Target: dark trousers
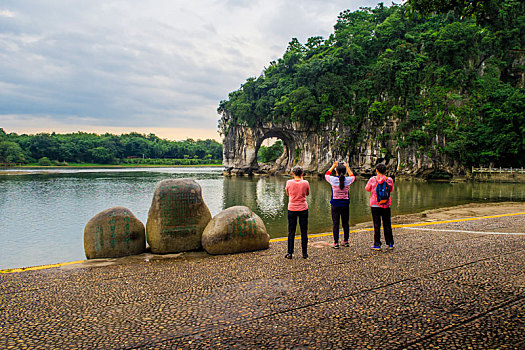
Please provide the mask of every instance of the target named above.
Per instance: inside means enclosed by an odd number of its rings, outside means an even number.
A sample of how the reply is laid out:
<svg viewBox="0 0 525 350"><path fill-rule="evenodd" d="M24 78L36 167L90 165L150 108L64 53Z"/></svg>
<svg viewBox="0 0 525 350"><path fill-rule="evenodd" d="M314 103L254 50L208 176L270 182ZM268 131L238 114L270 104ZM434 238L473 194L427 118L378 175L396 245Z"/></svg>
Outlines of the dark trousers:
<svg viewBox="0 0 525 350"><path fill-rule="evenodd" d="M380 236L381 221L382 219L385 241L387 245L393 245L394 243L391 224L391 208L371 207L374 229L374 246L381 246L381 234Z"/></svg>
<svg viewBox="0 0 525 350"><path fill-rule="evenodd" d="M337 206L331 205L331 212L333 224L333 234L334 242L337 243L339 242L339 224L341 218L341 221L344 233L344 240L345 242L349 240L349 206Z"/></svg>
<svg viewBox="0 0 525 350"><path fill-rule="evenodd" d="M299 220L299 224L301 233L301 237L302 251L303 255L307 255L307 247L308 239L307 235L308 221L308 210L300 211L292 211L288 210L288 253L293 255L294 248L294 244L297 222L297 217Z"/></svg>

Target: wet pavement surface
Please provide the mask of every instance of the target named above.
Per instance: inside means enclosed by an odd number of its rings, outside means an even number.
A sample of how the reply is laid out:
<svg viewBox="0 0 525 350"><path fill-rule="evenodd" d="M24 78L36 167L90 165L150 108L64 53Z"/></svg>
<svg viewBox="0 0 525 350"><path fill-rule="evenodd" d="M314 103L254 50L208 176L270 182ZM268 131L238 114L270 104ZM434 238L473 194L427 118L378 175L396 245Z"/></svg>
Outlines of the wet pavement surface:
<svg viewBox="0 0 525 350"><path fill-rule="evenodd" d="M369 231L352 233L350 248L331 249L331 237L310 238L309 259L301 259L300 241L296 241L296 254L292 260L284 259L287 242L272 242L269 250L225 256L210 256L204 253L175 254L158 260L148 255L143 258L129 259L117 264L83 264L74 268L58 268L0 275L0 349L334 349L525 349L525 215L394 229L395 250L378 252L370 250L373 233Z"/></svg>

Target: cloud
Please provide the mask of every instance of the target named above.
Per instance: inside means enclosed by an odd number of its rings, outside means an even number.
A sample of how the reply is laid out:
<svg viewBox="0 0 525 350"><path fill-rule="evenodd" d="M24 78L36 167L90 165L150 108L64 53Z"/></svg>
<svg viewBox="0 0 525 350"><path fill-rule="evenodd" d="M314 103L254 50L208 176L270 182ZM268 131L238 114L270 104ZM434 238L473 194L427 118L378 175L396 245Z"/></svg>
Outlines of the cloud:
<svg viewBox="0 0 525 350"><path fill-rule="evenodd" d="M219 101L226 98L229 92L235 90L250 76L258 76L269 63L282 55L292 37L298 37L303 43L310 36L329 35L340 11L375 5L370 1L337 1L247 0L204 0L191 2L173 1L91 0L59 0L50 2L6 0L0 9L0 127L22 130L26 117L17 121L11 116L30 116L31 129L53 125L63 128L70 126L139 128L176 128L180 126L194 130L216 128L218 116L216 110Z"/></svg>
<svg viewBox="0 0 525 350"><path fill-rule="evenodd" d="M0 17L5 17L10 18L15 17L15 13L11 11L7 10L0 10Z"/></svg>

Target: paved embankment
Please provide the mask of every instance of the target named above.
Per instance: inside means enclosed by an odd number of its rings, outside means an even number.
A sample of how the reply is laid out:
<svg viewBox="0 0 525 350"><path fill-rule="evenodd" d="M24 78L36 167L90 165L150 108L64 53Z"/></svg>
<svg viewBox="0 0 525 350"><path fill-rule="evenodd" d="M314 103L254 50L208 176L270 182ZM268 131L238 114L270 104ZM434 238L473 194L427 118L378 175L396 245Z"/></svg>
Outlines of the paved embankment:
<svg viewBox="0 0 525 350"><path fill-rule="evenodd" d="M395 227L396 250L377 252L369 250L372 239L370 230L353 233L350 247L336 250L329 247L330 237L311 238L308 259L304 261L298 253L292 261L284 259L286 242L273 242L269 250L228 256L208 256L202 253L183 254L177 258L134 262L98 267L58 268L0 275L0 348L63 349L72 348L115 349L231 348L252 349L268 348L311 349L347 348L418 349L525 349L525 214L421 226Z"/></svg>

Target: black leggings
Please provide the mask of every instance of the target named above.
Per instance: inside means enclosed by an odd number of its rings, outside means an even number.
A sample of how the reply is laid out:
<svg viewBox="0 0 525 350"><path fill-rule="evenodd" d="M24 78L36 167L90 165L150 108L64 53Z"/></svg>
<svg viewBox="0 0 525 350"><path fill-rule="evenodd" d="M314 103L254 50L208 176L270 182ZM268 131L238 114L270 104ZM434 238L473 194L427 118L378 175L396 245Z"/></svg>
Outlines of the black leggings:
<svg viewBox="0 0 525 350"><path fill-rule="evenodd" d="M381 219L383 222L383 226L385 241L387 245L393 245L394 241L393 236L391 224L391 208L371 207L374 229L374 246L381 246L381 237L380 233L381 223Z"/></svg>
<svg viewBox="0 0 525 350"><path fill-rule="evenodd" d="M297 222L297 218L299 219L299 223L301 234L302 251L303 255L307 255L307 248L308 238L307 234L308 220L308 209L303 211L292 211L288 210L288 253L293 255L294 248L294 244Z"/></svg>
<svg viewBox="0 0 525 350"><path fill-rule="evenodd" d="M333 234L334 242L337 243L339 242L339 223L341 217L341 221L344 233L344 240L345 242L349 240L349 206L337 206L331 205L331 212L333 223Z"/></svg>

